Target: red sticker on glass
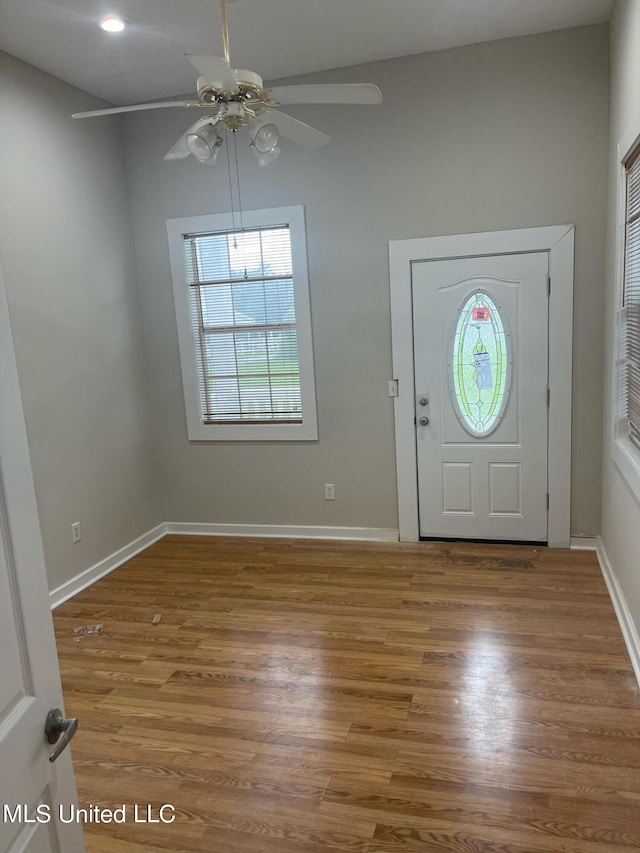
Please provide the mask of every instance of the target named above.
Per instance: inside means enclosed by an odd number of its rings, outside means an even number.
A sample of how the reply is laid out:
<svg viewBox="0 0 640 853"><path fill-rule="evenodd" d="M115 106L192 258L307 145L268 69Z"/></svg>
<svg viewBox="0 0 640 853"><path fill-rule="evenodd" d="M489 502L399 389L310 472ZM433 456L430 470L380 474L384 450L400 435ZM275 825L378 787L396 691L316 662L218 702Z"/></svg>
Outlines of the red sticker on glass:
<svg viewBox="0 0 640 853"><path fill-rule="evenodd" d="M489 321L490 317L490 311L488 307L484 306L477 306L473 308L473 312L472 316L474 321L479 321L484 322Z"/></svg>

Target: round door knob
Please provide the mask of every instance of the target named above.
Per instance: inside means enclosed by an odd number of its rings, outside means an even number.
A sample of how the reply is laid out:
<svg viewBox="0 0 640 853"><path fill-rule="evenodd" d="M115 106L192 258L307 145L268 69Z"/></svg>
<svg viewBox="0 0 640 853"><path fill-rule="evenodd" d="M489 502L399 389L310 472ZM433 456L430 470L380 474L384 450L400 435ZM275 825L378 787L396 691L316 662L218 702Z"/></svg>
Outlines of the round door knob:
<svg viewBox="0 0 640 853"><path fill-rule="evenodd" d="M419 418L419 421L420 425L424 426L428 425L429 421L429 417L423 416Z"/></svg>

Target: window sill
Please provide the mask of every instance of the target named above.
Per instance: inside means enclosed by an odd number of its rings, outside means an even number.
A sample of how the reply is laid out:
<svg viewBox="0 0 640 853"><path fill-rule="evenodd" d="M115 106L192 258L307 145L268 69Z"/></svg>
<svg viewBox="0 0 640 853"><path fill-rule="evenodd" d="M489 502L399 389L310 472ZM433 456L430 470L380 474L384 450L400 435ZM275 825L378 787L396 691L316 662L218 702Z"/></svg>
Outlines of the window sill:
<svg viewBox="0 0 640 853"><path fill-rule="evenodd" d="M195 442L235 441L313 441L319 439L316 423L286 424L214 424L204 424L197 422L188 424L188 441Z"/></svg>
<svg viewBox="0 0 640 853"><path fill-rule="evenodd" d="M614 439L613 445L613 460L621 475L631 490L637 502L640 503L640 452L628 437Z"/></svg>

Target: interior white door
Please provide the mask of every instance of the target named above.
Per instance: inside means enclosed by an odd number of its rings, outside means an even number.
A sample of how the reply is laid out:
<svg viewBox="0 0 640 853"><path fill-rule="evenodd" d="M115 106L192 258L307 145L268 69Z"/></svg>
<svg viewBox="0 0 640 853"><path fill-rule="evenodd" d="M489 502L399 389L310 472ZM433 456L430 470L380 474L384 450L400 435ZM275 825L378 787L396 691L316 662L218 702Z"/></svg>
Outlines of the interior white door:
<svg viewBox="0 0 640 853"><path fill-rule="evenodd" d="M68 819L70 805L78 805L69 748L53 764L48 759L54 747L45 741L44 731L48 710L63 707L57 656L48 599L41 539L4 285L0 268L0 647L1 652L0 711L0 853L82 853L84 846L81 826L76 823L63 824L58 820L60 803L65 807L64 816Z"/></svg>
<svg viewBox="0 0 640 853"><path fill-rule="evenodd" d="M412 269L415 396L420 535L424 537L544 542L547 538L548 358L548 252L466 258L414 263Z"/></svg>

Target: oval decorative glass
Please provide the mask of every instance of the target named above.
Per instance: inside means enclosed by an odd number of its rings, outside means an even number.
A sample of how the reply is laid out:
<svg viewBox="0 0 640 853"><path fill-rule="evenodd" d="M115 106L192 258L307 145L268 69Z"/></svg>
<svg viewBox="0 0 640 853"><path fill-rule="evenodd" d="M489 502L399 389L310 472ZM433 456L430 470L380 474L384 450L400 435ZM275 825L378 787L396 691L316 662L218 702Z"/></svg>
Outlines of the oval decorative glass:
<svg viewBox="0 0 640 853"><path fill-rule="evenodd" d="M457 416L464 429L474 437L485 437L496 429L503 417L508 402L511 370L511 342L500 310L488 293L478 290L465 299L459 310L451 336L451 349L449 363L449 377L452 402Z"/></svg>

